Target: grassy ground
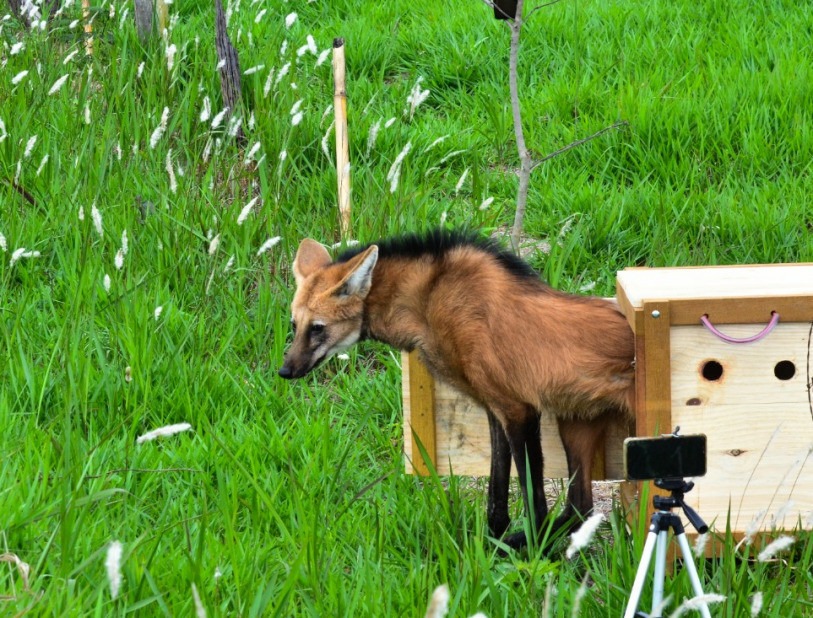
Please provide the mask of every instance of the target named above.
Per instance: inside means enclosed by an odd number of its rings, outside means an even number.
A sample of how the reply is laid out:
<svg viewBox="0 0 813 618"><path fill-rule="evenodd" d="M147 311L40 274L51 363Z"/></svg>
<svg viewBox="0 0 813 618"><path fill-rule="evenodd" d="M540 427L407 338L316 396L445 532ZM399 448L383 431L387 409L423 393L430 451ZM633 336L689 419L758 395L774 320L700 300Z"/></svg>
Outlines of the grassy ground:
<svg viewBox="0 0 813 618"><path fill-rule="evenodd" d="M398 356L367 343L300 382L288 383L274 377L288 338L291 254L306 234L329 244L338 240L329 113L333 93L330 60L316 67L317 57L339 35L347 40L355 238L369 240L401 230L464 224L488 231L511 222L517 163L507 98L507 30L479 0L450 4L422 0L240 3L233 6L229 29L243 68L262 67L243 77L245 146L237 144L212 120L221 110L210 2L176 0L168 41L141 46L132 24L132 4L107 1L94 9L95 55L84 56L78 6L67 7L44 31L24 32L13 18L0 23L0 351L0 548L30 565L30 591L12 563L0 563L0 614L60 615L193 615L193 583L209 615L422 615L434 587L449 582L452 615L620 615L644 537L626 532L616 512L584 555L567 561L562 554L501 557L484 533L482 482L419 480L402 474ZM813 260L813 60L813 8L798 2L605 2L567 0L537 12L523 35L521 88L528 144L540 156L623 118L629 125L539 167L532 178L527 232L551 240L551 252L530 258L550 282L567 289L613 294L615 271L626 266ZM780 561L763 563L732 543L704 570L709 590L727 596L714 615L751 616L753 594L762 593L762 616L813 616L813 540L802 534ZM121 593L112 600L104 564L111 540L123 544ZM135 438L156 426L189 422L193 431L138 445ZM429 97L411 113L406 99L419 78ZM397 186L393 192L386 173L409 142ZM684 575L678 576L670 611L692 593ZM310 33L318 49L298 56ZM293 126L291 110L300 100L301 122ZM278 236L279 243L258 255L263 243ZM170 69L165 48L177 47ZM243 222L239 214L259 197Z"/></svg>

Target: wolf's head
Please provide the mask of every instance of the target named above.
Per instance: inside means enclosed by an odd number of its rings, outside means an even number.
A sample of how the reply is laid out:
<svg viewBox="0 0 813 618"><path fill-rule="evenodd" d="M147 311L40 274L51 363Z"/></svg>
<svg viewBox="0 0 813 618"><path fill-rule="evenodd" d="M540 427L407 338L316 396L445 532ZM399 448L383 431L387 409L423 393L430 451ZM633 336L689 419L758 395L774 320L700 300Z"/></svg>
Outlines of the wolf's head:
<svg viewBox="0 0 813 618"><path fill-rule="evenodd" d="M297 285L291 309L294 341L285 355L284 362L278 373L283 378L290 379L302 377L327 358L348 348L359 340L361 335L364 309L364 301L370 289L373 271L378 259L378 247L372 245L346 262L333 263L325 247L313 240L305 239L300 244L293 265L293 271Z"/></svg>

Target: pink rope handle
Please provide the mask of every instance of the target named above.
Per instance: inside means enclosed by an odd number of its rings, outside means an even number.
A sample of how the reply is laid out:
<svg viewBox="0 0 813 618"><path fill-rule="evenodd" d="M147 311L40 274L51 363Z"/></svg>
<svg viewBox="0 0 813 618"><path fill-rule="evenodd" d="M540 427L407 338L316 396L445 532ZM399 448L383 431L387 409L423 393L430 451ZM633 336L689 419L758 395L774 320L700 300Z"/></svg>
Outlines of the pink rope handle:
<svg viewBox="0 0 813 618"><path fill-rule="evenodd" d="M741 344L755 342L760 340L769 334L778 323L780 316L775 310L771 312L772 317L769 323L761 332L749 337L739 338L732 337L723 333L713 326L708 318L708 314L704 314L700 319L704 326L713 334L724 341L735 344Z"/></svg>

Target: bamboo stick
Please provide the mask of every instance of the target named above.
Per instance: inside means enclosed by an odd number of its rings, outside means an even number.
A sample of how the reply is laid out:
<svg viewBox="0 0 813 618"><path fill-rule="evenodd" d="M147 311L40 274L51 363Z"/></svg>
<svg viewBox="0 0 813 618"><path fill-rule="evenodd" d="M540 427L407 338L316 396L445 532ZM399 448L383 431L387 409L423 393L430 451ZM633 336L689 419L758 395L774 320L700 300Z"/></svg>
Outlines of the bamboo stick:
<svg viewBox="0 0 813 618"><path fill-rule="evenodd" d="M90 4L89 0L82 0L82 10L84 25L84 31L86 35L85 47L86 51L86 55L93 55L93 31L90 16Z"/></svg>
<svg viewBox="0 0 813 618"><path fill-rule="evenodd" d="M334 102L336 149L336 160L341 239L345 240L349 239L351 231L350 176L349 146L347 116L347 103L345 69L344 38L335 38L333 44L333 55L332 62L334 77Z"/></svg>

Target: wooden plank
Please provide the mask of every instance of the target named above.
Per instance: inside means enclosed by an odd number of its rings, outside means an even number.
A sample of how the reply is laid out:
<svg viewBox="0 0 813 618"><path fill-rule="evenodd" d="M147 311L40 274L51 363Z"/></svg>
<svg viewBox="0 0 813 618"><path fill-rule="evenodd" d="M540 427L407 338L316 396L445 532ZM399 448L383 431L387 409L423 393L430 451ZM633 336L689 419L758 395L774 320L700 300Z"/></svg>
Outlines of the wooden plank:
<svg viewBox="0 0 813 618"><path fill-rule="evenodd" d="M811 378L808 374L807 359L812 347L810 323L780 323L770 334L760 341L747 344L732 344L724 342L701 326L680 326L671 328L671 380L673 417L678 410L684 418L691 418L692 411L702 407L763 402L773 404L809 404L807 386ZM738 338L758 332L759 326L749 325L721 325L720 330ZM718 363L722 374L718 379L708 379L715 374L704 377L704 372L712 363ZM813 408L807 416L808 424L813 425ZM687 425L684 430L689 433L691 428Z"/></svg>
<svg viewBox="0 0 813 618"><path fill-rule="evenodd" d="M626 268L617 274L617 285L625 290L626 298L636 310L642 308L645 300L659 298L678 300L718 298L736 299L768 297L790 297L794 296L809 297L813 294L813 263L783 264L662 268Z"/></svg>
<svg viewBox="0 0 813 618"><path fill-rule="evenodd" d="M780 314L780 323L803 322L813 320L813 293L806 295L779 297L760 297L748 298L746 303L743 299L723 298L683 299L671 301L671 324L676 325L696 325L700 323L700 317L706 313L713 324L723 323L728 324L751 324L755 329L750 334L758 332L770 321L772 310Z"/></svg>
<svg viewBox="0 0 813 618"><path fill-rule="evenodd" d="M488 424L485 410L469 398L442 382L435 382L435 391L437 467L439 475L452 474L474 476L488 476L490 472L490 438ZM554 417L549 413L543 413L541 420L541 439L545 462L545 476L549 478L568 478L566 459ZM619 426L610 427L605 447L604 475L599 475L595 478L622 478L622 444L628 433L626 427Z"/></svg>
<svg viewBox="0 0 813 618"><path fill-rule="evenodd" d="M756 517L761 530L770 530L772 523L777 527L793 528L800 518L809 528L813 505L813 421L806 401L798 404L768 403L722 405L691 410L691 419L684 418L686 410L674 412L675 423L701 426L708 439L707 474L696 480L696 487L686 495L686 502L698 511L709 524L716 520L716 529L723 532L730 507L732 530L745 531Z"/></svg>
<svg viewBox="0 0 813 618"><path fill-rule="evenodd" d="M643 409L636 410L636 436L653 436L672 432L671 405L670 344L670 303L666 301L648 301L644 303L642 312L645 362L646 366L641 376L644 382L644 394Z"/></svg>
<svg viewBox="0 0 813 618"><path fill-rule="evenodd" d="M490 472L490 436L485 410L469 398L441 381L434 382L434 424L435 466L440 475L488 476ZM402 356L403 368L404 430L405 468L407 473L427 473L415 469L417 448L414 443L412 431L416 427L414 395L409 389L416 371L423 367L416 358L412 362L405 352ZM604 446L596 457L601 459L598 468L594 470L594 479L619 479L623 477L623 441L629 434L629 428L620 423L610 426ZM551 414L545 412L542 416L542 443L545 460L545 476L549 478L568 478L567 465L556 422ZM423 441L423 436L429 433L419 425L416 431Z"/></svg>
<svg viewBox="0 0 813 618"><path fill-rule="evenodd" d="M628 297L626 291L622 285L620 280L616 280L616 300L620 310L625 316L634 333L643 337L643 330L642 330L643 322L639 323L641 310L642 312L642 307L635 308Z"/></svg>
<svg viewBox="0 0 813 618"><path fill-rule="evenodd" d="M402 354L404 407L404 438L407 472L422 475L428 475L429 471L416 441L416 437L420 440L433 466L437 466L435 395L435 382L425 366L419 360L416 352Z"/></svg>

